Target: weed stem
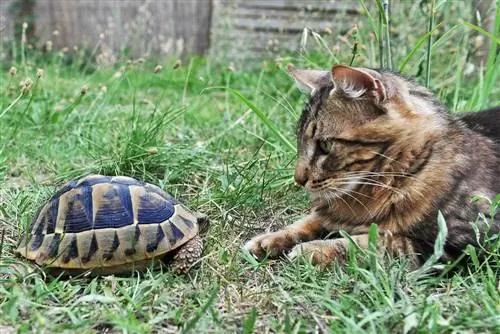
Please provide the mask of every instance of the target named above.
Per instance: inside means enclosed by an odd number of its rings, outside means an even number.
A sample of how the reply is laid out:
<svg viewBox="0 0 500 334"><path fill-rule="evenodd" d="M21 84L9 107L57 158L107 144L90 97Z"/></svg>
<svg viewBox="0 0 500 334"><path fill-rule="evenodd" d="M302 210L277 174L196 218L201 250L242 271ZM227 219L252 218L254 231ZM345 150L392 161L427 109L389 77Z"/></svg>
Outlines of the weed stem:
<svg viewBox="0 0 500 334"><path fill-rule="evenodd" d="M432 37L432 33L430 33L428 40L427 46L426 65L426 87L430 87L430 80L431 60L431 50L433 38ZM435 8L435 0L431 0L429 15L429 19L428 32L432 32L434 24Z"/></svg>
<svg viewBox="0 0 500 334"><path fill-rule="evenodd" d="M4 116L16 103L23 97L25 93L23 92L21 92L19 96L0 114L0 118Z"/></svg>

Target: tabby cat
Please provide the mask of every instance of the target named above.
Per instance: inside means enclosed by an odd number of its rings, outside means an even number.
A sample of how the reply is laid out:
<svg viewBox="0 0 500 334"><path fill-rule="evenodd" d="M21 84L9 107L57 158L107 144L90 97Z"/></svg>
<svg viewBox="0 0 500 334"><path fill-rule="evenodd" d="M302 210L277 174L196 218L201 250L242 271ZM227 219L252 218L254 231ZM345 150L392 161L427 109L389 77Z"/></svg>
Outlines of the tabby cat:
<svg viewBox="0 0 500 334"><path fill-rule="evenodd" d="M298 159L295 172L295 181L310 192L313 208L311 214L279 231L260 235L248 241L244 248L260 258L266 255L273 257L287 253L291 259L303 254L316 265L326 265L334 261L345 261L350 242L337 233L344 229L360 247L368 247L368 234L371 224L376 224L379 232L378 248L396 256L406 254L418 266L432 253L438 230L437 216L440 209L446 221L448 232L442 261L456 259L468 244L477 246L485 235L491 236L500 232L500 219L477 219L479 212L490 218L489 200L500 194L500 108L465 115L460 118L450 114L425 87L390 71L335 65L330 71L316 70L299 70L289 66L289 71L299 85L309 92L311 98L303 111L298 124ZM484 198L476 202L470 200L476 194ZM481 233L477 236L473 227L473 221Z"/></svg>

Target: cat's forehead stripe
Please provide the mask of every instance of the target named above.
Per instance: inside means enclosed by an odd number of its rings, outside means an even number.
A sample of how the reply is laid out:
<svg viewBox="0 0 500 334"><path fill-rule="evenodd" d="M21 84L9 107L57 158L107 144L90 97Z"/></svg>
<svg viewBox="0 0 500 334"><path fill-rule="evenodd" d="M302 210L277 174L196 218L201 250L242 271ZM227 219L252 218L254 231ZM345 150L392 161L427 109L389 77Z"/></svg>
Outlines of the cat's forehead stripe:
<svg viewBox="0 0 500 334"><path fill-rule="evenodd" d="M334 87L330 84L324 87L323 87L311 97L302 112L301 117L299 121L299 132L304 133L308 127L308 124L312 121L317 119L320 111L326 99L328 98L330 90Z"/></svg>
<svg viewBox="0 0 500 334"><path fill-rule="evenodd" d="M333 84L332 86L331 84L321 88L319 92L316 95L317 102L316 103L316 107L315 111L314 118L317 118L320 111L324 102L328 99L329 93L333 88Z"/></svg>
<svg viewBox="0 0 500 334"><path fill-rule="evenodd" d="M307 137L312 138L313 138L317 130L317 121L313 120L310 120L309 124L307 125L305 133L304 133Z"/></svg>

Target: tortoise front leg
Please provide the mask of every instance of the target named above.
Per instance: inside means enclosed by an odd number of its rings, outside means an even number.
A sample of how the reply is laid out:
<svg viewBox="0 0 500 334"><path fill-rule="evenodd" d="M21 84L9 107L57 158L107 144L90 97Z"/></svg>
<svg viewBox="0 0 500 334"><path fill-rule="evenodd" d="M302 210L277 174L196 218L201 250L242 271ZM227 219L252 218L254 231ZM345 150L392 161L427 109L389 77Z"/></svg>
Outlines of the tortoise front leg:
<svg viewBox="0 0 500 334"><path fill-rule="evenodd" d="M200 259L202 253L203 247L203 242L200 235L196 235L196 236L184 244L179 249L173 257L169 264L174 271L178 273L185 274L196 261Z"/></svg>

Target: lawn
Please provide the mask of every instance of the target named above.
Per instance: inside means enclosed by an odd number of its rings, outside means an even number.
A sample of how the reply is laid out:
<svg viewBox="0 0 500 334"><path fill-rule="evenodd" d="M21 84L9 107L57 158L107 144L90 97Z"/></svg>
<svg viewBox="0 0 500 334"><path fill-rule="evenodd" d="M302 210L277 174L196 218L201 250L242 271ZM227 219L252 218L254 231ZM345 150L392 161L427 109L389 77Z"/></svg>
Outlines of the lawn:
<svg viewBox="0 0 500 334"><path fill-rule="evenodd" d="M131 59L123 55L115 66L99 66L83 50L42 53L15 42L2 45L0 92L0 333L25 332L133 333L170 332L222 333L389 332L496 332L500 326L500 292L498 264L500 253L493 254L493 264L472 262L471 266L448 275L408 271L403 260L379 264L367 253L345 267L314 268L306 262L266 261L259 263L239 249L250 236L284 226L308 211L308 194L293 183L295 151L295 125L305 99L286 73L286 63L307 67L328 67L337 62L377 68L379 62L377 12L361 16L357 28L326 42L309 34L303 51L249 64L231 64L222 59L192 58L179 65L176 59ZM157 184L189 206L210 216L210 224L204 233L205 249L200 263L186 277L174 275L168 268L125 276L50 278L40 269L14 256L15 246L41 203L65 181L90 172L134 177ZM465 2L438 2L433 39L428 46L428 17L426 9L414 4L392 13L391 39L393 67L423 83L429 79L431 87L452 112L473 111L500 104L499 57L490 56L482 67L474 55L474 48L489 39L468 23L472 22L469 5ZM430 59L431 65L428 77L425 67Z"/></svg>

